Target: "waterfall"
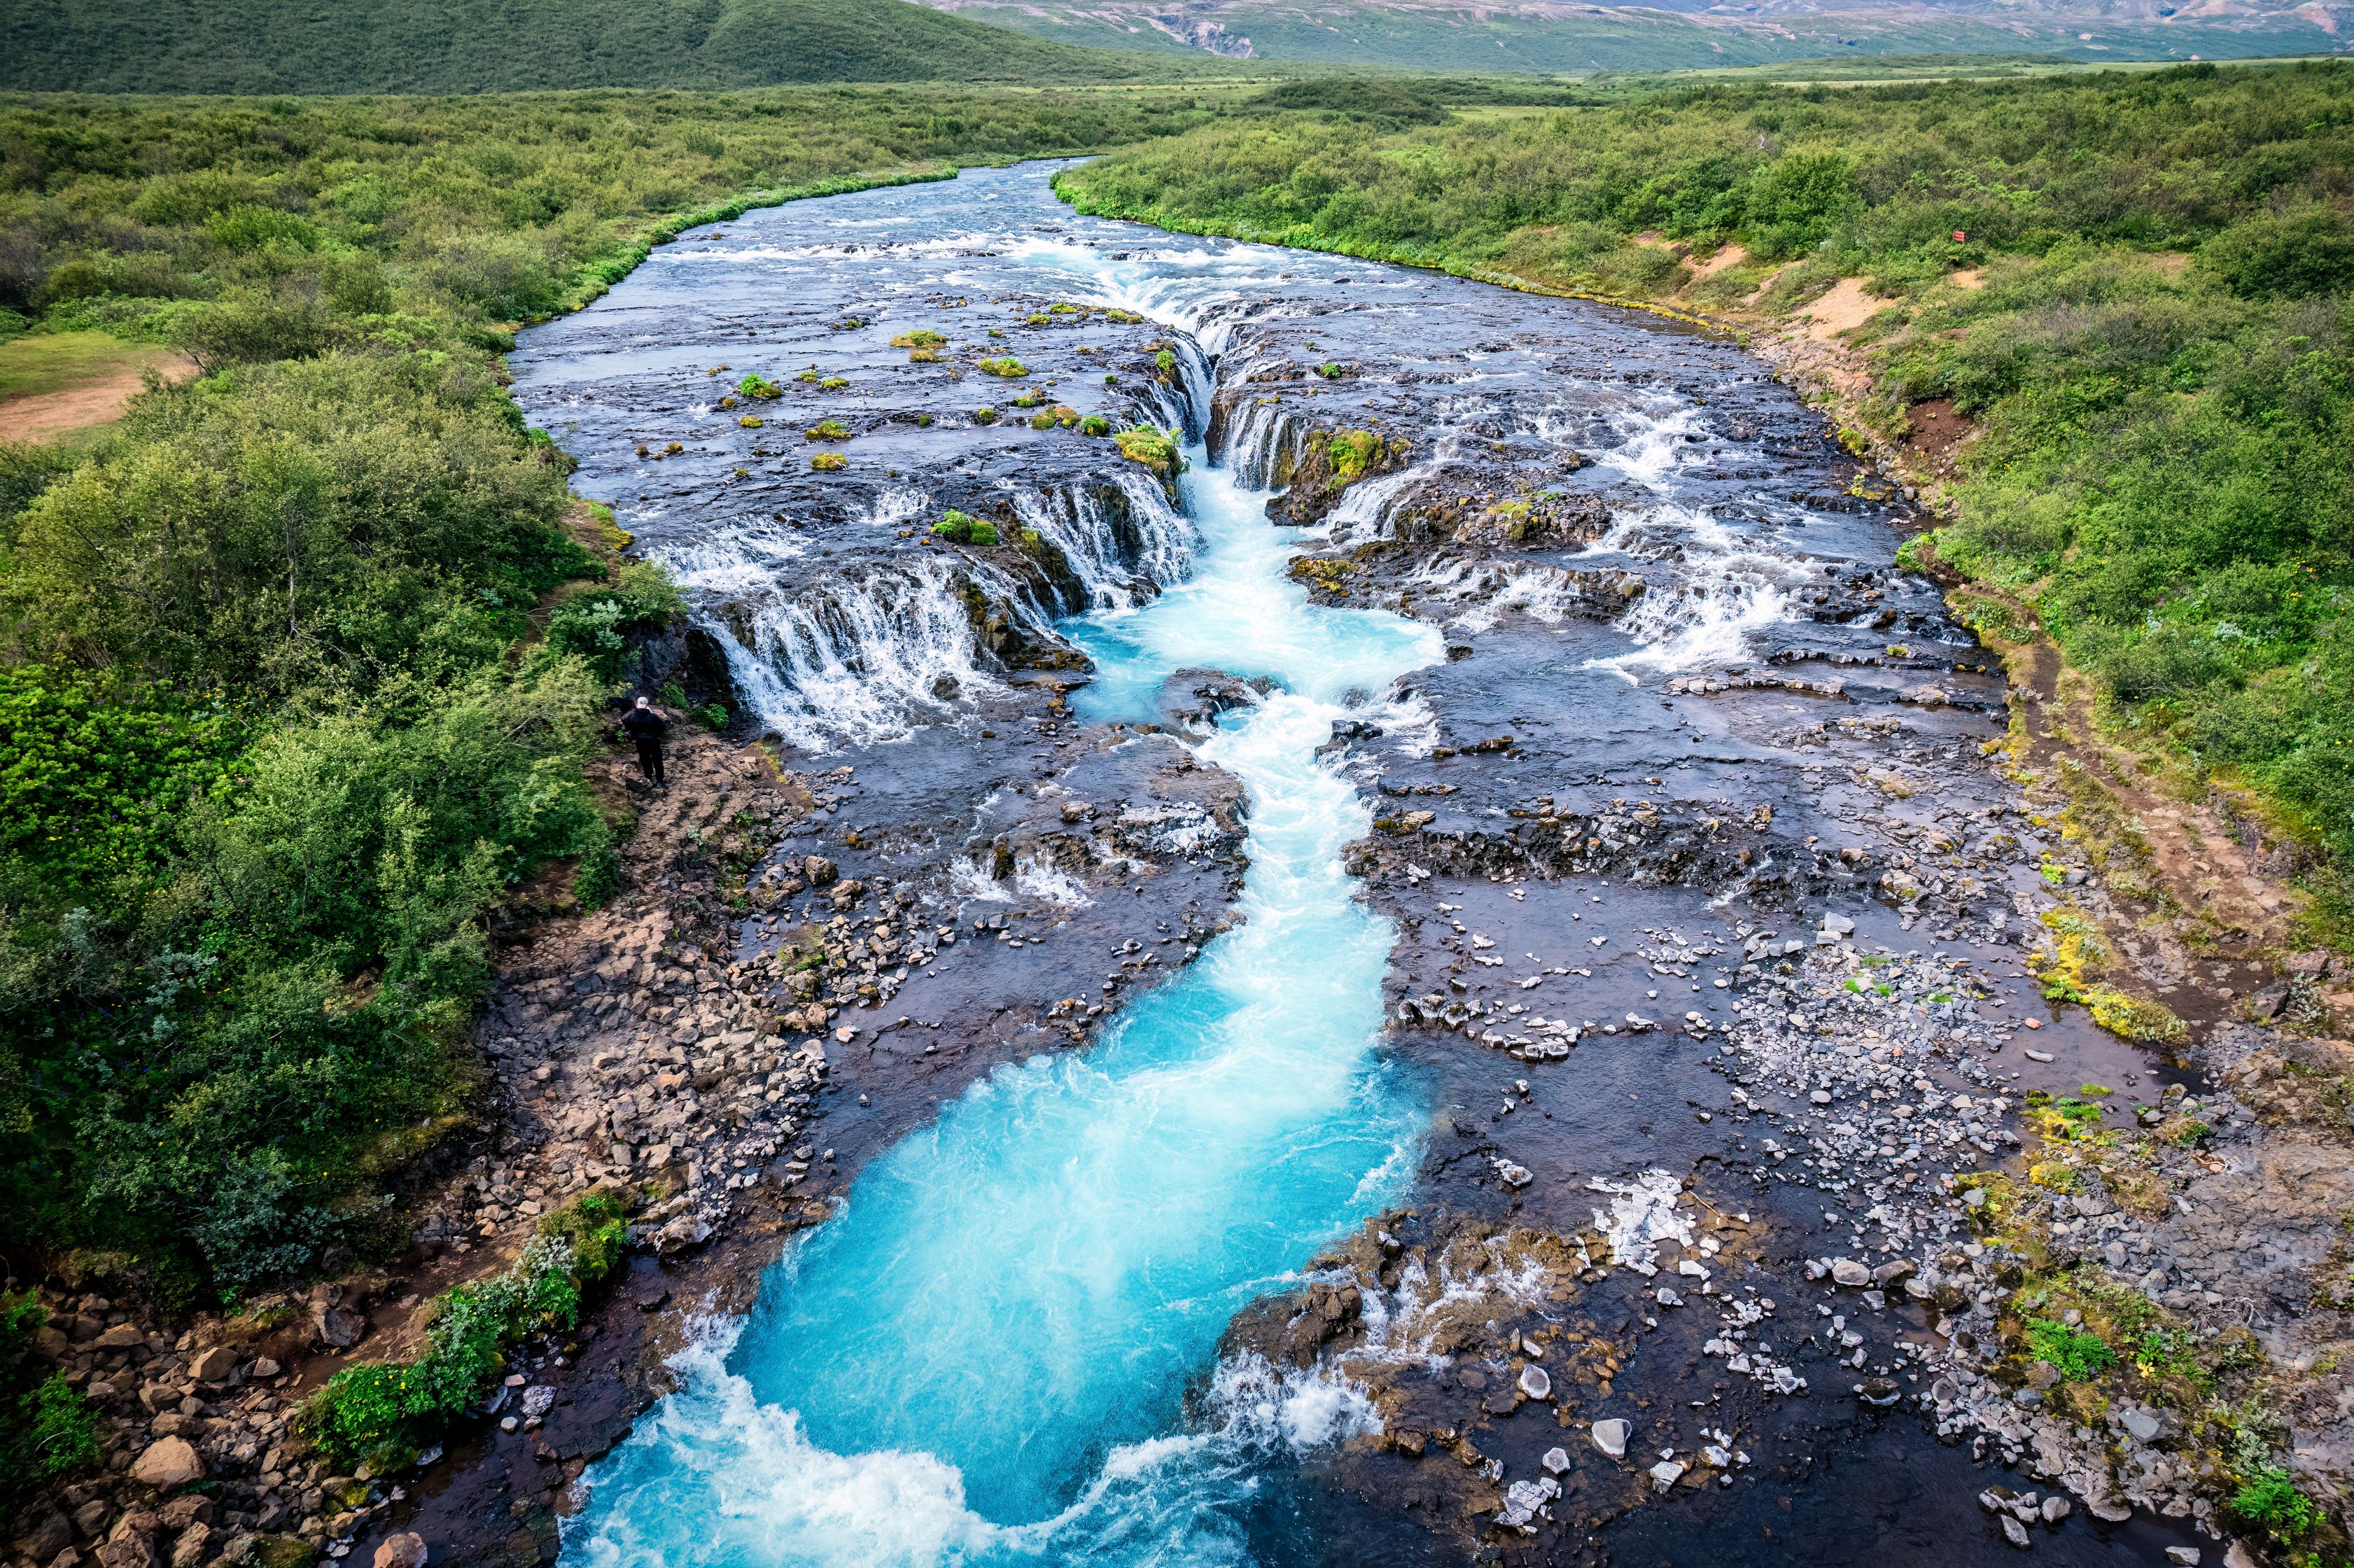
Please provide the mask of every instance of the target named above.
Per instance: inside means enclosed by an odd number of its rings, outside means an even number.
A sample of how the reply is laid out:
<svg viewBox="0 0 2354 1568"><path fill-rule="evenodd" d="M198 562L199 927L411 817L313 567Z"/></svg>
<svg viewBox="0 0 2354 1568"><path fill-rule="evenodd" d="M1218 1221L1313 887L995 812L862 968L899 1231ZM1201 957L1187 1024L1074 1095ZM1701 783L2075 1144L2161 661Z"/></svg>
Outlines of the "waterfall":
<svg viewBox="0 0 2354 1568"><path fill-rule="evenodd" d="M759 720L796 747L814 750L902 738L918 723L947 717L959 699L1002 689L980 653L970 593L1007 608L1023 603L1015 584L981 563L917 555L800 584L772 577L760 588L697 608L697 620L719 639L737 689Z"/></svg>

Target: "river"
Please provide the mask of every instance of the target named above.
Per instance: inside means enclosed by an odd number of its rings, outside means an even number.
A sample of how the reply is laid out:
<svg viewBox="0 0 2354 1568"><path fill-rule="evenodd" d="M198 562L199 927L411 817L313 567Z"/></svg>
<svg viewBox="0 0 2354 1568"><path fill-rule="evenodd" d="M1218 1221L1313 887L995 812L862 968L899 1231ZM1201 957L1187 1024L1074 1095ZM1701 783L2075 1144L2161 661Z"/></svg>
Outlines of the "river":
<svg viewBox="0 0 2354 1568"><path fill-rule="evenodd" d="M1084 1050L1013 1050L877 1147L820 1224L772 1265L748 1315L705 1323L633 1436L588 1472L563 1555L578 1565L1306 1563L1420 1557L1382 1472L1335 1487L1336 1457L1381 1454L1404 1423L1459 1435L1416 1399L1477 1400L1470 1351L1405 1330L1463 1214L1575 1236L1597 1192L1726 1159L1720 1123L1609 1108L1730 1071L1711 1044L1737 991L1700 979L1778 906L1840 897L1893 940L1922 918L2003 967L2005 878L1905 901L1902 927L1827 838L1863 798L1820 755L1843 744L1915 769L1969 756L2001 687L1927 585L1890 567L1902 503L1863 482L1806 411L1732 344L1650 319L1336 258L1171 236L1071 216L1031 166L761 211L682 237L596 308L530 334L514 359L518 398L583 464L577 481L680 578L742 722L801 767L852 766L877 804L844 841L949 930L1012 896L1066 950L1144 892L1147 870L1099 847L1078 857L1007 813L1076 796L1076 755L1163 755L1172 732L1246 792L1247 876L1172 979L1120 1001L1108 977ZM1230 1325L1371 1220L1405 1233L1412 1269L1369 1258L1358 1332L1384 1364L1272 1351ZM1596 1056L1599 1018L1674 1008L1693 1022L1661 1057ZM1500 1487L1561 1438L1525 1415L1461 1467ZM1077 421L1172 428L1187 463L1164 479ZM946 960L874 996L953 1027L958 981ZM1539 1002L1578 984L1587 1051L1550 1068ZM1637 1337L1650 1308L1605 1308L1608 1290L1649 1290L1626 1245L1583 1309ZM949 507L1001 519L1002 546L959 551L927 536ZM1424 987L1452 1002L1439 1051L1384 1014ZM2000 785L1957 761L1945 811L1999 813ZM1925 1472L1868 1485L1858 1513L1891 1528ZM1314 466L1341 429L1376 433L1363 478ZM1568 859L1528 858L1513 822L1568 819ZM2141 1561L2154 1548L2070 1531L2067 1560ZM1887 1446L1972 1488L1956 1453L1912 1437ZM1787 1399L1743 1418L1802 1447ZM1672 1248L1681 1200L1670 1176L1659 1228ZM1467 1549L1451 1523L1426 1540L1434 1557ZM1695 678L1734 695L1720 708L1689 700ZM779 395L722 399L755 372Z"/></svg>

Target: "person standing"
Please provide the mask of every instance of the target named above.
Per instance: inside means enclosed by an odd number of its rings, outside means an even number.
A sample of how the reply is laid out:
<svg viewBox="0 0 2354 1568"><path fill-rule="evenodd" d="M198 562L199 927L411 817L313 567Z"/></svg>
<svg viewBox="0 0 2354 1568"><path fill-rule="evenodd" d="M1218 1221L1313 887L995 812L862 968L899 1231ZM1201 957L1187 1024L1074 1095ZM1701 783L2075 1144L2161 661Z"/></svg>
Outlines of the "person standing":
<svg viewBox="0 0 2354 1568"><path fill-rule="evenodd" d="M621 727L635 741L639 768L645 779L654 787L666 789L667 786L664 771L663 739L669 726L668 722L643 695L637 697L633 707L621 722Z"/></svg>

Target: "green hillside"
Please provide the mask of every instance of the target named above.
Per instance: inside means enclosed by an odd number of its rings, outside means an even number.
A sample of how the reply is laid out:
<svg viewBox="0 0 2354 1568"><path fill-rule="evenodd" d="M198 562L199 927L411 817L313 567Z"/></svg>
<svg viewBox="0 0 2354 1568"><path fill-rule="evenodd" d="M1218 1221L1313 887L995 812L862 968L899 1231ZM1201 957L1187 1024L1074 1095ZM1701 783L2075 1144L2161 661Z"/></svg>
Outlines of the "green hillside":
<svg viewBox="0 0 2354 1568"><path fill-rule="evenodd" d="M926 80L1009 83L1129 82L1227 73L1237 68L1205 56L1178 57L1076 48L895 0L164 0L123 10L71 0L0 0L0 90L230 93L482 92L598 87L726 88L843 81Z"/></svg>

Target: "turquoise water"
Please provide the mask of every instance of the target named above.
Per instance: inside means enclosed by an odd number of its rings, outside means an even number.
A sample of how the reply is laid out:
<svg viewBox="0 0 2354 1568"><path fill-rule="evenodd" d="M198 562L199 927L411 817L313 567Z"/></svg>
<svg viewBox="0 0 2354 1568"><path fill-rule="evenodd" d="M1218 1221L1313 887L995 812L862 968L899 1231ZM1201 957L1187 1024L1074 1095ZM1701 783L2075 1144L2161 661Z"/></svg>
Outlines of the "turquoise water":
<svg viewBox="0 0 2354 1568"><path fill-rule="evenodd" d="M1373 1425L1352 1392L1254 1364L1214 1365L1218 1338L1235 1311L1404 1188L1413 1170L1423 1111L1374 1050L1391 929L1355 902L1338 854L1368 823L1354 788L1314 759L1337 717L1444 651L1435 630L1382 612L1314 608L1285 576L1288 544L1265 519L1264 495L1241 490L1197 452L1183 488L1202 535L1195 576L1140 609L1069 625L1100 666L1083 709L1091 719L1143 717L1168 672L1202 664L1277 682L1265 703L1229 714L1202 754L1246 781L1252 803L1244 921L1165 988L1138 1001L1091 1049L1001 1068L861 1174L843 1213L774 1268L750 1317L685 1353L683 1383L589 1478L590 1503L567 1533L567 1558L599 1568L738 1564L936 1564L998 1562L1233 1563L1251 1554L1243 1521L1268 1475L1300 1452Z"/></svg>

